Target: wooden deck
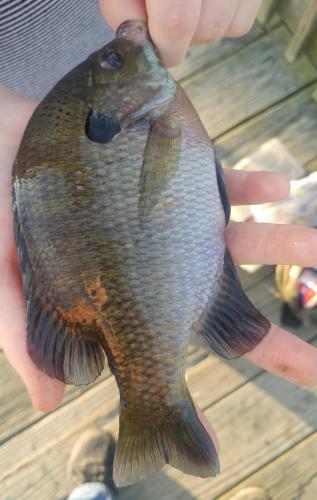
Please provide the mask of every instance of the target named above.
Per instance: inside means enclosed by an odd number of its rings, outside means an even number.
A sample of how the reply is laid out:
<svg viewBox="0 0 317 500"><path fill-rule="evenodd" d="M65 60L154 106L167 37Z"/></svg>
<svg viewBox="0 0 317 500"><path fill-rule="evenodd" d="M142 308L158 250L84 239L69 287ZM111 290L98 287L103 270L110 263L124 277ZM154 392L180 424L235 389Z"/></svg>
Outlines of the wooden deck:
<svg viewBox="0 0 317 500"><path fill-rule="evenodd" d="M204 480L186 476L168 467L148 480L121 491L119 498L125 499L152 500L229 499L246 485L265 487L270 498L283 500L294 499L317 499L317 390L308 390L294 386L248 364L242 359L229 363L211 355L201 346L191 345L189 355L188 381L191 392L217 432L222 448L221 456L222 472L218 477ZM276 16L271 23L271 31L256 27L245 39L224 41L212 47L200 47L192 50L185 64L175 71L196 107L226 166L231 166L272 137L279 137L297 159L309 171L317 168L317 106L312 96L317 86L317 70L306 55L302 55L290 66L282 56L290 40L290 32ZM54 500L64 498L70 488L65 479L65 467L71 448L82 431L94 421L116 432L117 422L118 391L107 369L93 386L82 388L68 388L63 404L53 413L45 415L33 410L20 380L0 352L0 481L1 485L0 498L7 500ZM265 268L253 276L241 273L246 290L257 306L272 320L277 322L279 317L279 305L273 294L272 268ZM297 333L302 337L317 344L317 327L305 327Z"/></svg>

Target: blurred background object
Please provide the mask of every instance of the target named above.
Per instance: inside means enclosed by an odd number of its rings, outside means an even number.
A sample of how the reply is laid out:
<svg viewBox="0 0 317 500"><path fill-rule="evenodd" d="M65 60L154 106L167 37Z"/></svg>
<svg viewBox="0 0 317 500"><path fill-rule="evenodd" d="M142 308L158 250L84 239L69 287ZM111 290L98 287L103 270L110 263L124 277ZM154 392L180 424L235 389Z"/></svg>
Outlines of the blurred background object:
<svg viewBox="0 0 317 500"><path fill-rule="evenodd" d="M264 0L260 11L258 15L258 22L265 26L269 23L275 14L279 14L291 31L293 35L285 50L285 56L288 62L293 63L304 48L312 57L315 62L317 59L317 35L315 30L317 22L317 4L316 0Z"/></svg>

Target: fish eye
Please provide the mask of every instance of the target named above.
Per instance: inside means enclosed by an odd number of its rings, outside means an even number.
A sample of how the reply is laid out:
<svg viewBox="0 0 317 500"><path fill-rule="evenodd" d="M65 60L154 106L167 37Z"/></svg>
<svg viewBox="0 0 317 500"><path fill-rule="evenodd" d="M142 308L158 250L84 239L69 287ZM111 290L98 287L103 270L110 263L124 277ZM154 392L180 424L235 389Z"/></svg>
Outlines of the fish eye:
<svg viewBox="0 0 317 500"><path fill-rule="evenodd" d="M101 59L101 66L106 69L117 70L118 70L122 67L124 63L124 59L122 55L118 52L117 52L113 50L112 51L108 51L104 54L103 55Z"/></svg>

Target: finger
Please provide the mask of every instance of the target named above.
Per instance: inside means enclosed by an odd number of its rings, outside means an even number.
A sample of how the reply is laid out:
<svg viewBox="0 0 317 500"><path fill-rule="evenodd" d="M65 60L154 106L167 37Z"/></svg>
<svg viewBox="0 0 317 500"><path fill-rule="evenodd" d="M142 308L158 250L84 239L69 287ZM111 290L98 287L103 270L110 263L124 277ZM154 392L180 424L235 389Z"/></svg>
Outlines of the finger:
<svg viewBox="0 0 317 500"><path fill-rule="evenodd" d="M21 278L17 263L16 251L13 236L13 220L11 206L11 169L18 145L19 139L13 138L19 132L15 131L11 138L11 132L3 139L5 142L1 157L0 210L0 223L1 227L0 238L0 342L10 363L21 377L29 393L34 407L43 411L50 411L57 407L63 396L64 390L64 384L45 375L36 368L28 355L26 345L25 315L25 301L22 290ZM30 109L21 114L17 123L17 129L21 126L21 135L24 123L31 111Z"/></svg>
<svg viewBox="0 0 317 500"><path fill-rule="evenodd" d="M226 231L226 240L228 248L234 261L240 264L265 264L269 265L278 264L293 264L304 267L311 267L317 265L317 230L299 226L286 225L280 224L264 224L249 222L236 223L232 221L229 225Z"/></svg>
<svg viewBox="0 0 317 500"><path fill-rule="evenodd" d="M101 11L104 17L110 26L115 30L116 30L121 23L128 20L147 20L147 15L145 5L145 0L100 0L100 5Z"/></svg>
<svg viewBox="0 0 317 500"><path fill-rule="evenodd" d="M317 384L317 349L290 333L273 324L267 335L255 349L245 355L246 359L260 367L292 382L300 385L309 386L313 386Z"/></svg>
<svg viewBox="0 0 317 500"><path fill-rule="evenodd" d="M0 304L6 304L6 308L0 307L0 334L1 344L8 360L13 367L21 377L28 391L34 407L42 411L51 411L56 408L63 398L64 390L64 384L57 380L50 378L39 370L33 363L27 352L26 343L25 317L26 313L25 308L25 303L18 271L12 263L2 268L0 287Z"/></svg>
<svg viewBox="0 0 317 500"><path fill-rule="evenodd" d="M194 35L200 18L201 0L159 0L146 0L148 16L149 30L152 38L156 46L159 50L164 61L167 66L173 66L181 62L184 57Z"/></svg>
<svg viewBox="0 0 317 500"><path fill-rule="evenodd" d="M231 37L238 37L243 36L248 33L251 29L253 25L260 7L262 0L239 0L236 12L229 26L227 31L226 36Z"/></svg>
<svg viewBox="0 0 317 500"><path fill-rule="evenodd" d="M250 172L234 170L225 170L225 172L229 197L232 205L258 204L275 201L279 200L288 196L290 188L290 183L288 178L281 174L270 172Z"/></svg>
<svg viewBox="0 0 317 500"><path fill-rule="evenodd" d="M25 318L26 314L25 305L25 301L22 290L21 277L18 269L15 249L12 235L13 231L7 231L8 224L12 230L12 221L7 217L2 226L0 261L1 272L0 279L0 344L4 350L9 362L21 377L28 391L34 407L43 411L50 411L56 408L62 399L64 391L64 385L62 382L55 380L40 372L32 362L27 352L26 343L26 337Z"/></svg>
<svg viewBox="0 0 317 500"><path fill-rule="evenodd" d="M62 399L64 391L64 385L62 382L55 380L40 372L33 363L27 352L26 343L26 334L25 321L26 313L20 273L18 267L16 253L14 246L12 224L11 218L3 219L1 242L0 263L1 270L0 281L0 343L5 352L7 359L21 377L28 391L34 407L43 411L50 411L56 408ZM8 225L12 231L8 231ZM4 204L1 203L1 210Z"/></svg>
<svg viewBox="0 0 317 500"><path fill-rule="evenodd" d="M203 0L202 3L200 18L195 35L191 43L200 44L212 42L220 39L226 34L228 30L236 10L238 4L238 0Z"/></svg>

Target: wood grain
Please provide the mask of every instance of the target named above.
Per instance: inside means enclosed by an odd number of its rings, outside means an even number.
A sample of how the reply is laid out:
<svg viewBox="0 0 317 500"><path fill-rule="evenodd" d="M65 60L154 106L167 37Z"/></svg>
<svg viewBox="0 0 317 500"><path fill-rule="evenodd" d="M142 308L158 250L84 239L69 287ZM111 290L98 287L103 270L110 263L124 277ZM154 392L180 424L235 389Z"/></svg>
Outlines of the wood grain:
<svg viewBox="0 0 317 500"><path fill-rule="evenodd" d="M228 500L232 499L234 495L240 492L245 488L250 487L259 487L264 489L269 497L275 500L295 499L298 500L311 500L315 499L317 490L317 480L316 461L313 459L317 457L317 434L315 433L253 475L248 479L242 482L235 488L220 497L221 500Z"/></svg>
<svg viewBox="0 0 317 500"><path fill-rule="evenodd" d="M0 445L18 433L46 417L42 412L34 410L24 386L20 378L6 360L4 353L0 352L0 365L1 381L4 381L0 386ZM91 390L111 376L110 371L106 362L105 369L99 378L92 384L88 386L67 386L62 406L65 406L79 396ZM198 347L197 345L190 345L188 349L188 355L187 362L188 366L192 366L206 357L208 354L205 348Z"/></svg>
<svg viewBox="0 0 317 500"><path fill-rule="evenodd" d="M183 86L191 99L203 122L209 134L213 138L217 137L264 110L316 80L317 74L315 69L303 55L290 67L283 57L284 50L291 37L285 27L280 27L246 47L233 56L222 63L205 69L198 74L184 81Z"/></svg>
<svg viewBox="0 0 317 500"><path fill-rule="evenodd" d="M312 85L270 108L262 113L219 138L215 143L216 147L225 167L234 166L238 161L252 153L264 143L276 136L285 145L300 164L304 165L317 157L317 143L316 139L317 121L317 107L312 98L312 92L315 85Z"/></svg>
<svg viewBox="0 0 317 500"><path fill-rule="evenodd" d="M276 10L278 3L279 0L264 0L260 9L257 19L260 24L266 24L271 19L273 15Z"/></svg>
<svg viewBox="0 0 317 500"><path fill-rule="evenodd" d="M312 35L316 25L317 15L317 4L315 0L310 0L308 4L303 12L299 21L295 32L285 52L285 57L289 63L293 63L296 59L301 51L305 46Z"/></svg>
<svg viewBox="0 0 317 500"><path fill-rule="evenodd" d="M295 33L298 27L300 21L303 15L304 10L308 7L311 0L282 0L279 4L278 8L278 12L283 20L291 31ZM305 52L316 67L317 67L317 29L315 29L308 41L308 42L305 48Z"/></svg>
<svg viewBox="0 0 317 500"><path fill-rule="evenodd" d="M224 61L228 56L232 57L236 53L243 47L259 37L265 33L264 29L258 25L255 25L249 33L243 37L236 39L226 39L216 42L213 44L194 46L190 48L185 59L182 64L170 70L176 80L180 81L207 66L214 65Z"/></svg>

